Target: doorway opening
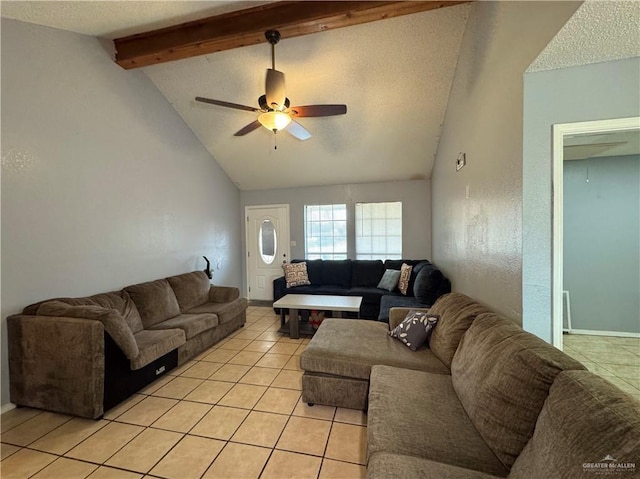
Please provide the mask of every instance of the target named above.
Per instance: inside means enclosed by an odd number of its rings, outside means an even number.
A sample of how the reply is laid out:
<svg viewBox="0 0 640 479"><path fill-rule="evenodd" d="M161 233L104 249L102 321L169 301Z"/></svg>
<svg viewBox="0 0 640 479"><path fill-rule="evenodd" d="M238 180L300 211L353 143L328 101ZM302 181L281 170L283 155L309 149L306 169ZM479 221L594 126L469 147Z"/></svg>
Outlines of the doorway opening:
<svg viewBox="0 0 640 479"><path fill-rule="evenodd" d="M565 160L587 159L585 181L589 183L589 160L619 153L623 146L625 133L634 132L633 139L625 142L637 150L630 154L638 154L638 140L640 133L640 117L627 118L562 124L556 124L553 128L553 205L552 304L553 328L552 337L554 346L563 349L563 329L567 329L565 320L567 308L566 300L569 296L566 291L564 270L565 264L564 244L565 240L565 185L564 181L565 169ZM616 278L607 278L593 278L595 288L598 281L616 282ZM640 334L620 332L618 336L640 337ZM572 329L577 330L574 313ZM595 258L585 258L585 261L593 261ZM575 296L572 292L570 299L574 300ZM607 329L604 325L599 333ZM572 308L575 314L576 309L573 303Z"/></svg>

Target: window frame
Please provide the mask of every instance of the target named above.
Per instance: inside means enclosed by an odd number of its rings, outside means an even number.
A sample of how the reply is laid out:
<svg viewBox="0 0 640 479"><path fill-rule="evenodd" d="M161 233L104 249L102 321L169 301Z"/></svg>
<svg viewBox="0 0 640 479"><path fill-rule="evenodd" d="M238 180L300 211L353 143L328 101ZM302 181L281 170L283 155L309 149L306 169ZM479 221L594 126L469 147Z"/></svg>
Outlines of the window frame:
<svg viewBox="0 0 640 479"><path fill-rule="evenodd" d="M385 202L356 202L355 207L355 259L371 259L392 260L403 259L403 214L402 201L387 201ZM399 231L399 234L389 234L389 232ZM384 212L380 213L382 208Z"/></svg>
<svg viewBox="0 0 640 479"><path fill-rule="evenodd" d="M304 238L305 258L310 260L317 259L331 259L342 260L348 258L348 215L346 203L339 203L335 204L316 204L304 205ZM332 238L333 247L331 251L322 251L328 248L326 239L323 243L323 239ZM340 244L342 241L344 245L344 250L335 251L336 243ZM342 229L345 234L336 236L336 229ZM331 234L328 233L329 223L331 223ZM317 237L317 247L312 245ZM330 216L328 207L331 207Z"/></svg>

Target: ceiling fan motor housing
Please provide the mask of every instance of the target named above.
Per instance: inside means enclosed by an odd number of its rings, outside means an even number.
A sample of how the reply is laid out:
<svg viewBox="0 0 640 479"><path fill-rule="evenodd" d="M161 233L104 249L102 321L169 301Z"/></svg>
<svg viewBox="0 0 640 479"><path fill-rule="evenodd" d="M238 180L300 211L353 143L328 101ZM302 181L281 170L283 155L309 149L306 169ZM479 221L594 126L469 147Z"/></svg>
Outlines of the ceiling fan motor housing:
<svg viewBox="0 0 640 479"><path fill-rule="evenodd" d="M265 37L270 44L274 45L278 43L281 38L281 35L279 31L275 30L269 30L265 32Z"/></svg>
<svg viewBox="0 0 640 479"><path fill-rule="evenodd" d="M274 109L270 107L267 102L266 95L261 95L258 100L258 104L259 104L261 110L268 111L272 110ZM287 98L285 98L282 110L285 110L289 108L290 104L290 100Z"/></svg>
<svg viewBox="0 0 640 479"><path fill-rule="evenodd" d="M261 125L275 133L286 128L289 133L300 140L305 140L311 137L310 133L291 117L318 117L340 115L345 114L347 110L346 105L315 105L299 106L287 111L290 107L290 100L286 97L285 90L284 73L275 69L275 46L282 37L277 30L267 30L264 37L271 45L272 68L267 69L265 88L266 94L258 98L259 109L239 104L202 97L196 97L196 101L202 102L229 108L259 113L258 119L254 121L235 133L235 136L242 136L257 129Z"/></svg>

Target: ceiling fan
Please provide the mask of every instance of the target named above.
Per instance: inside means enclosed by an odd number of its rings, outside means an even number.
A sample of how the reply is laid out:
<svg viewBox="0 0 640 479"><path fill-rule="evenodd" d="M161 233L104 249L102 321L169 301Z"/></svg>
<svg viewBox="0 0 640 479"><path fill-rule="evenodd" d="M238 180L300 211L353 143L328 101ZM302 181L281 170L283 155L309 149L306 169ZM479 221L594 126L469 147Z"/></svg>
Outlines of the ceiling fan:
<svg viewBox="0 0 640 479"><path fill-rule="evenodd" d="M265 94L258 98L259 108L218 100L200 97L195 97L196 101L224 107L260 113L257 119L236 132L234 136L243 136L260 127L261 125L275 133L284 129L299 140L307 140L312 135L300 124L293 118L312 117L322 117L347 114L347 106L343 104L333 104L298 106L290 107L290 100L286 97L284 73L275 69L275 46L279 41L282 35L276 30L269 30L265 32L265 37L271 45L272 66L267 70L265 88Z"/></svg>

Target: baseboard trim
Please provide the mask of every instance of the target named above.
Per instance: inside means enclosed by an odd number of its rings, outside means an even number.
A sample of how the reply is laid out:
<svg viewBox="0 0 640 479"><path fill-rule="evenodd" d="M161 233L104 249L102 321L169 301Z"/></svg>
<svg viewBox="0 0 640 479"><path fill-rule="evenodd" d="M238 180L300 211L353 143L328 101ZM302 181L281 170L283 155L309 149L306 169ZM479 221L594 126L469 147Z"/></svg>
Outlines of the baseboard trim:
<svg viewBox="0 0 640 479"><path fill-rule="evenodd" d="M628 332L606 331L587 330L577 329L572 329L569 331L565 331L565 334L585 335L604 336L626 337L635 338L640 338L640 333Z"/></svg>
<svg viewBox="0 0 640 479"><path fill-rule="evenodd" d="M3 414L11 410L16 408L16 405L12 403L8 403L0 407L0 414Z"/></svg>

